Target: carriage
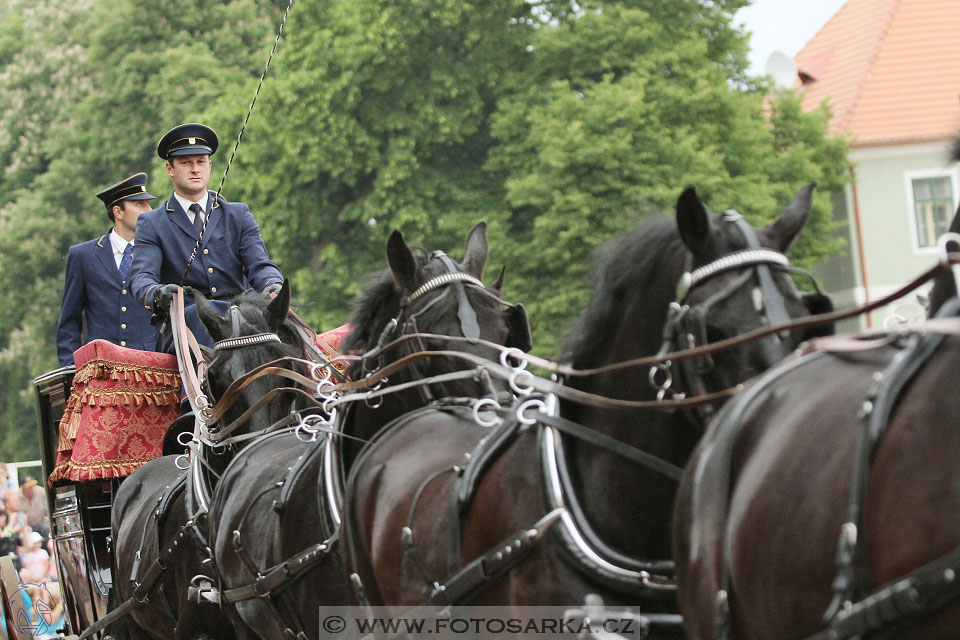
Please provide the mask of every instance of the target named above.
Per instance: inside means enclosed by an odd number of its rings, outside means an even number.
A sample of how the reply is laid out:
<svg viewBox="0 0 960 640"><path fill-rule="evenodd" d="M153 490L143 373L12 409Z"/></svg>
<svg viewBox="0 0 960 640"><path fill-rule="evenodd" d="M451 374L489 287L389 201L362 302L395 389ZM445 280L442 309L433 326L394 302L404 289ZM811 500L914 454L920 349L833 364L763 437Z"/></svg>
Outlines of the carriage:
<svg viewBox="0 0 960 640"><path fill-rule="evenodd" d="M121 480L146 461L160 455L164 431L179 413L179 376L173 356L124 348L99 339L80 348L75 355L76 366L61 367L34 379L43 474L48 481L47 495L55 557L62 588L67 633L78 633L106 615L112 585L110 519L113 500Z"/></svg>

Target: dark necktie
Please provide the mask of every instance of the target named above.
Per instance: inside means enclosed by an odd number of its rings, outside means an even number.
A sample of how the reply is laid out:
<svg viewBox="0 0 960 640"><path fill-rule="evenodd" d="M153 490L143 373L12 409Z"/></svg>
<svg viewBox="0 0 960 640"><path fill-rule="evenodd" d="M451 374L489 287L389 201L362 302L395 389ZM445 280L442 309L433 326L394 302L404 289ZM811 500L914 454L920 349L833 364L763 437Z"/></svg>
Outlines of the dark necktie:
<svg viewBox="0 0 960 640"><path fill-rule="evenodd" d="M133 245L129 242L125 248L118 268L120 278L125 284L130 275L132 263Z"/></svg>
<svg viewBox="0 0 960 640"><path fill-rule="evenodd" d="M194 203L190 205L189 210L194 213L193 225L199 235L202 233L203 225L203 217L201 208L198 203Z"/></svg>

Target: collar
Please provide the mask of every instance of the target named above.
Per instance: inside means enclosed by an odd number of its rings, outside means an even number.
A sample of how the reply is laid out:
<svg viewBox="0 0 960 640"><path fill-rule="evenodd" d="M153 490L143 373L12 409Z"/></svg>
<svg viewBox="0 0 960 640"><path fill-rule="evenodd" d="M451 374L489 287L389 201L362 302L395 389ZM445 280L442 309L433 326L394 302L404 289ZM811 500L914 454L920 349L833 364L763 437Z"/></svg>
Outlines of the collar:
<svg viewBox="0 0 960 640"><path fill-rule="evenodd" d="M190 200L181 196L175 192L173 194L183 210L190 217L192 213L188 210L190 206L195 203L200 204L202 211L207 212L207 205L209 198L209 193L205 191L201 199L197 201Z"/></svg>
<svg viewBox="0 0 960 640"><path fill-rule="evenodd" d="M126 248L128 241L117 234L115 230L111 229L108 236L114 255L118 255L122 256ZM133 241L130 241L129 244L133 244Z"/></svg>

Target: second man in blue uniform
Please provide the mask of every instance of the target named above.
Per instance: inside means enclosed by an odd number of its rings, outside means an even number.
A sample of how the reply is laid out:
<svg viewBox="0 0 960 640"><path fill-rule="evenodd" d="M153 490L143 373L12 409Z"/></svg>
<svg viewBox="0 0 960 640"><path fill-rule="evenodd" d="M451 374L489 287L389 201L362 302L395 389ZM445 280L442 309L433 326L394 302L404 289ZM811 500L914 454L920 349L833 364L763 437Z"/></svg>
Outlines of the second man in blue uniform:
<svg viewBox="0 0 960 640"><path fill-rule="evenodd" d="M151 313L135 300L130 291L130 278L135 231L139 215L151 209L149 200L156 198L146 191L147 174L138 173L101 191L97 196L105 204L108 217L115 226L101 237L70 247L67 259L65 286L57 331L57 352L61 366L73 365L73 352L85 343L102 338L128 348L152 351L155 347L157 329L150 324Z"/></svg>

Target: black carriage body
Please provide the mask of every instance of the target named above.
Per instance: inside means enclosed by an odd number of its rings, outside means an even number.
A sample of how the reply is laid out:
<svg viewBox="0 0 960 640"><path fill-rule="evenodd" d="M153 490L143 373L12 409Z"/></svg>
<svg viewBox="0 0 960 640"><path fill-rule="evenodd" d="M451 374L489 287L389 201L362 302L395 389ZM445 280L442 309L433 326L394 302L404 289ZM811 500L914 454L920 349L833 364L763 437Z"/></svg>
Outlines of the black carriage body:
<svg viewBox="0 0 960 640"><path fill-rule="evenodd" d="M65 632L77 634L107 614L108 592L112 585L110 554L110 519L112 503L120 480L104 480L59 486L47 491L48 509L51 516L51 536L54 541L54 552L61 586L67 621ZM59 436L59 424L70 394L75 371L73 367L63 367L37 377L33 382L36 396L43 476L48 479L56 464Z"/></svg>

